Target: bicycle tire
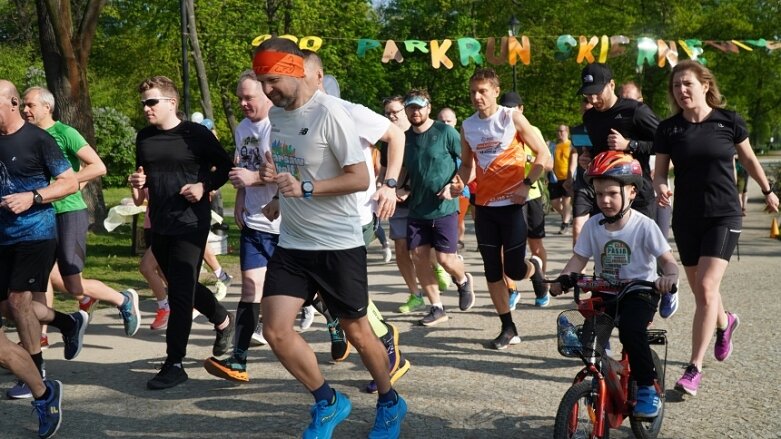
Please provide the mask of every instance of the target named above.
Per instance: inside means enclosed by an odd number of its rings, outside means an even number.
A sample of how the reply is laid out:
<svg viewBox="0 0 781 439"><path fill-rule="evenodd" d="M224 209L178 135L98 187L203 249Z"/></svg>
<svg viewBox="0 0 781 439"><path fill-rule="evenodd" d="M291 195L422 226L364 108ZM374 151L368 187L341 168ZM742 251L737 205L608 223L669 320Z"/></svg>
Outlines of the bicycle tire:
<svg viewBox="0 0 781 439"><path fill-rule="evenodd" d="M592 422L593 417L583 410L593 410L594 396L594 390L591 382L581 382L570 387L562 398L556 415L554 427L554 439L593 438L594 425ZM575 407L579 407L578 416L583 415L583 423L579 422L574 431L570 427L570 418L573 414ZM606 416L603 414L605 425L604 434L600 439L609 439L609 429Z"/></svg>
<svg viewBox="0 0 781 439"><path fill-rule="evenodd" d="M656 352L652 350L651 352L654 365L661 389L660 401L661 399L661 408L658 416L651 421L630 416L630 426L636 438L641 439L656 439L661 430L664 415L665 403L665 370ZM632 381L632 391L633 399L637 391L637 385L635 381Z"/></svg>

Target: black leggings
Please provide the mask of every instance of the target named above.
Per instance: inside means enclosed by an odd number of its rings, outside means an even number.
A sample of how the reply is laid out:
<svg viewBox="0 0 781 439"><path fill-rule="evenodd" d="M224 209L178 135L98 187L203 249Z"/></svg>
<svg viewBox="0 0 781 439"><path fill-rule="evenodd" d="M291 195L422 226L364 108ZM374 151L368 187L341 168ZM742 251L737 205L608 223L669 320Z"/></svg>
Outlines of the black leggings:
<svg viewBox="0 0 781 439"><path fill-rule="evenodd" d="M213 293L198 281L209 229L178 235L161 235L153 232L152 245L151 249L168 283L168 299L171 312L166 332L167 360L176 363L181 362L186 354L186 349L192 325L192 311L193 307L206 317L214 325L222 324L227 316L227 311L216 299Z"/></svg>
<svg viewBox="0 0 781 439"><path fill-rule="evenodd" d="M503 273L513 280L521 280L526 277L527 267L525 262L527 233L527 228L522 205L515 204L511 205L495 207L475 206L475 231L479 250L483 259L485 276L488 282L497 282L501 280Z"/></svg>

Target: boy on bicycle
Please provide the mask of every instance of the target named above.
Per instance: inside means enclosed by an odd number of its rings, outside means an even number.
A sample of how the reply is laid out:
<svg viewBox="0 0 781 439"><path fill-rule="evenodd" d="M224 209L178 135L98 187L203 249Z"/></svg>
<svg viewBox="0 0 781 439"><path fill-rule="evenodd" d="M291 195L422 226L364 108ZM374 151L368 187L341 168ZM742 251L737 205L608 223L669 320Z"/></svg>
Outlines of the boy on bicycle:
<svg viewBox="0 0 781 439"><path fill-rule="evenodd" d="M612 281L633 280L655 281L657 291L665 293L678 283L678 268L668 243L653 220L632 209L631 205L642 182L642 172L639 162L630 155L617 151L607 151L596 156L585 173L586 181L593 185L596 193L596 201L602 213L591 217L584 226L574 248L574 253L561 273L582 272L590 258L594 258L594 268L596 276ZM657 310L659 295L640 291L625 296L620 303L609 306L607 312L616 317L620 340L629 355L631 372L638 385L637 400L633 415L637 417L652 418L657 416L661 408L661 402L656 385L657 374L654 368L650 347L647 338L647 328ZM562 284L553 283L550 292L554 297L562 293ZM657 262L665 274L657 279ZM617 314L620 304L620 320Z"/></svg>

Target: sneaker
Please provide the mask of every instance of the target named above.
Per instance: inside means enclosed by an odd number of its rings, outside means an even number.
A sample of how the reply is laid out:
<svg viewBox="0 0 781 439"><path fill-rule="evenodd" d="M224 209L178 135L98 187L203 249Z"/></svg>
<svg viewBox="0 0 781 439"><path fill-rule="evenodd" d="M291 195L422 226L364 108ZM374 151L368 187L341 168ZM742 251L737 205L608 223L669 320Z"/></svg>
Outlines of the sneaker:
<svg viewBox="0 0 781 439"><path fill-rule="evenodd" d="M87 312L91 319L93 311L95 310L100 300L89 297L88 296L89 299L87 303L83 303L79 302L79 309L83 310L83 311Z"/></svg>
<svg viewBox="0 0 781 439"><path fill-rule="evenodd" d="M48 349L49 345L48 335L46 334L41 334L40 341L40 345L42 350Z"/></svg>
<svg viewBox="0 0 781 439"><path fill-rule="evenodd" d="M734 332L739 326L739 318L737 314L727 312L728 323L726 329L722 330L717 329L716 334L716 340L714 348L714 352L715 358L719 361L724 361L730 356L733 349L733 344L732 339Z"/></svg>
<svg viewBox="0 0 781 439"><path fill-rule="evenodd" d="M666 293L662 295L659 307L659 316L665 319L672 317L676 312L678 308L678 293Z"/></svg>
<svg viewBox="0 0 781 439"><path fill-rule="evenodd" d="M550 303L550 295L546 293L543 297L535 298L535 306L538 307L547 307Z"/></svg>
<svg viewBox="0 0 781 439"><path fill-rule="evenodd" d="M399 340L399 333L396 326L388 323L384 323L388 330L387 334L380 338L386 350L389 361L390 372L391 374L399 367L400 361Z"/></svg>
<svg viewBox="0 0 781 439"><path fill-rule="evenodd" d="M83 345L83 340L86 329L88 325L88 321L89 317L87 313L81 310L69 315L74 320L75 324L73 331L68 334L62 334L64 345L64 358L67 360L71 360L77 357L81 350Z"/></svg>
<svg viewBox="0 0 781 439"><path fill-rule="evenodd" d="M257 343L261 345L266 345L268 344L262 333L262 322L259 322L256 327L251 336L251 339Z"/></svg>
<svg viewBox="0 0 781 439"><path fill-rule="evenodd" d="M516 309L521 297L520 291L514 290L509 290L509 307L511 311Z"/></svg>
<svg viewBox="0 0 781 439"><path fill-rule="evenodd" d="M530 278L532 283L535 296L540 297L547 293L546 283L545 285L544 280L544 274L542 271L542 261L539 257L535 255L530 257L529 261L534 267L534 274Z"/></svg>
<svg viewBox="0 0 781 439"><path fill-rule="evenodd" d="M60 426L62 421L62 412L61 408L62 394L62 384L59 380L50 381L45 379L44 384L49 392L49 397L44 400L36 400L32 401L32 405L38 416L39 422L39 428L38 433L39 437L44 439L52 437L56 433Z"/></svg>
<svg viewBox="0 0 781 439"><path fill-rule="evenodd" d="M228 316L229 321L228 325L225 329L221 330L215 328L216 335L213 347L213 355L218 357L227 353L232 342L235 328L235 318L229 311Z"/></svg>
<svg viewBox="0 0 781 439"><path fill-rule="evenodd" d="M338 362L345 360L350 353L351 346L344 331L339 324L338 319L333 322L327 324L331 340L331 353L333 361Z"/></svg>
<svg viewBox="0 0 781 439"><path fill-rule="evenodd" d="M682 377L675 383L675 389L681 392L695 397L702 378L702 374L693 363L687 366Z"/></svg>
<svg viewBox="0 0 781 439"><path fill-rule="evenodd" d="M404 314L420 310L425 308L425 301L422 296L415 294L410 294L405 304L398 307L398 312Z"/></svg>
<svg viewBox="0 0 781 439"><path fill-rule="evenodd" d="M156 313L155 319L150 326L150 330L161 330L167 328L168 322L170 315L170 309L165 309L159 308Z"/></svg>
<svg viewBox="0 0 781 439"><path fill-rule="evenodd" d="M658 416L662 406L661 400L654 386L639 386L637 391L636 404L633 412L633 416L639 418L654 418Z"/></svg>
<svg viewBox="0 0 781 439"><path fill-rule="evenodd" d="M511 345L519 344L521 340L514 325L512 327L504 328L501 332L491 343L491 347L494 349L501 350L505 349Z"/></svg>
<svg viewBox="0 0 781 439"><path fill-rule="evenodd" d="M395 403L391 402L385 403L377 403L377 408L375 421L373 429L369 432L368 439L398 438L400 436L401 426L407 411L407 405L405 400L399 394Z"/></svg>
<svg viewBox="0 0 781 439"><path fill-rule="evenodd" d="M27 399L33 397L31 390L27 384L21 380L17 380L15 384L8 391L7 389L6 395L8 399Z"/></svg>
<svg viewBox="0 0 781 439"><path fill-rule="evenodd" d="M390 247L391 246L386 246L382 248L383 255L383 259L384 263L389 263L392 259L392 251Z"/></svg>
<svg viewBox="0 0 781 439"><path fill-rule="evenodd" d="M120 314L122 318L126 335L131 337L135 335L140 325L139 314L140 316L139 305L139 300L138 293L132 289L128 289L120 293L126 298L126 299L124 304L118 307Z"/></svg>
<svg viewBox="0 0 781 439"><path fill-rule="evenodd" d="M334 391L335 397L334 403L329 405L326 401L320 401L312 406L310 412L313 420L303 434L303 439L310 439L331 438L334 430L338 424L347 418L351 411L352 405L348 397L338 391Z"/></svg>
<svg viewBox="0 0 781 439"><path fill-rule="evenodd" d="M300 331L304 331L308 330L311 326L313 322L315 314L315 310L314 306L310 305L302 308L300 313L299 322L298 321Z"/></svg>
<svg viewBox="0 0 781 439"><path fill-rule="evenodd" d="M429 310L428 314L419 321L421 325L426 326L433 326L439 323L447 321L448 317L443 308L431 306Z"/></svg>
<svg viewBox="0 0 781 439"><path fill-rule="evenodd" d="M227 287L231 285L233 278L233 276L229 275L224 269L221 274L218 278L219 283L220 282Z"/></svg>
<svg viewBox="0 0 781 439"><path fill-rule="evenodd" d="M562 223L558 232L557 233L557 234L562 235L568 234L570 231L570 224L568 223Z"/></svg>
<svg viewBox="0 0 781 439"><path fill-rule="evenodd" d="M471 274L466 273L466 280L462 285L457 285L457 289L459 294L459 306L460 310L465 311L469 310L473 306L475 301L475 297L473 285L473 279Z"/></svg>
<svg viewBox="0 0 781 439"><path fill-rule="evenodd" d="M214 290L215 299L219 302L223 300L227 295L228 286L224 283L222 281L218 280L215 284L215 292Z"/></svg>
<svg viewBox="0 0 781 439"><path fill-rule="evenodd" d="M407 373L411 367L411 363L405 358L401 355L401 361L399 367L395 371L391 372L390 377L391 386L392 385ZM371 380L365 388L365 391L372 394L377 392L378 390L375 380Z"/></svg>
<svg viewBox="0 0 781 439"><path fill-rule="evenodd" d="M233 355L223 360L219 360L215 357L211 357L204 361L204 369L210 374L219 378L241 383L249 382L249 377L246 368L246 362L239 359Z"/></svg>
<svg viewBox="0 0 781 439"><path fill-rule="evenodd" d="M433 268L435 275L437 279L439 290L442 292L446 291L450 287L451 283L451 277L441 265L436 264Z"/></svg>
<svg viewBox="0 0 781 439"><path fill-rule="evenodd" d="M188 377L181 364L177 365L166 361L162 366L159 373L153 378L147 382L147 388L151 390L160 390L173 387L187 381Z"/></svg>

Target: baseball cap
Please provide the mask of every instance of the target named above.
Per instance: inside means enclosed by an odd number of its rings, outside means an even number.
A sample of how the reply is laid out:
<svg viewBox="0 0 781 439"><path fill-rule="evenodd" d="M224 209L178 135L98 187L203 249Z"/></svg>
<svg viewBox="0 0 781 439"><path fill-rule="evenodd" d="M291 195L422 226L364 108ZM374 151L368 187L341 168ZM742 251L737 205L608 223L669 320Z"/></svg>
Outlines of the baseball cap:
<svg viewBox="0 0 781 439"><path fill-rule="evenodd" d="M612 80L612 70L604 64L596 63L592 63L583 68L581 76L582 85L577 94L596 94L602 91L607 84Z"/></svg>
<svg viewBox="0 0 781 439"><path fill-rule="evenodd" d="M523 105L523 101L520 95L513 91L506 93L502 95L499 102L501 106L510 107L515 107Z"/></svg>
<svg viewBox="0 0 781 439"><path fill-rule="evenodd" d="M425 107L429 105L429 101L425 98L421 96L411 96L411 97L407 99L404 103L404 107L411 106L409 105L414 105L420 107Z"/></svg>

